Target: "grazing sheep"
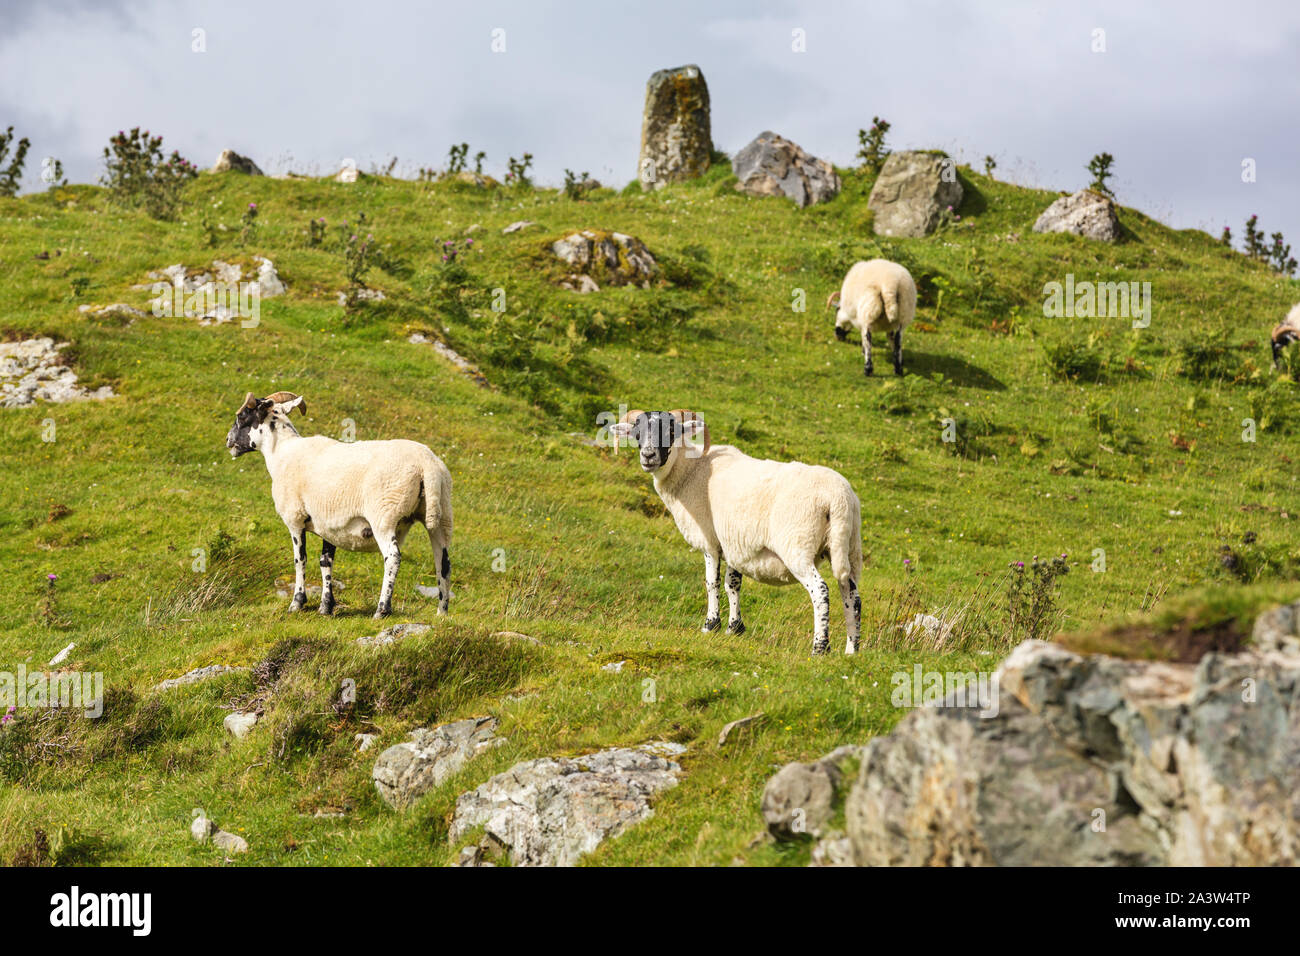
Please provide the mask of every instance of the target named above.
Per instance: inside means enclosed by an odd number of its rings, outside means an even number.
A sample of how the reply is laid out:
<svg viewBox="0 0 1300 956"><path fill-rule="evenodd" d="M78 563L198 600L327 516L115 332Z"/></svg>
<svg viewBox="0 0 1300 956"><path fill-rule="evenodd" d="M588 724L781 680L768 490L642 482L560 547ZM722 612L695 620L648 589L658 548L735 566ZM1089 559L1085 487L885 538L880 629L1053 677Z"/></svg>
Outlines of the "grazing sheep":
<svg viewBox="0 0 1300 956"><path fill-rule="evenodd" d="M860 636L861 602L858 590L862 561L859 501L845 477L826 467L751 458L730 445L711 445L707 425L694 412L680 410L630 413L610 430L617 439L630 438L639 446L641 467L653 476L654 486L688 544L705 555L707 609L704 633L720 627L718 593L720 561L727 563L726 589L730 606L727 631L736 635L744 632L738 601L742 575L766 584L783 585L798 581L809 593L814 607L814 654L829 650L829 590L818 570L818 562L827 557L840 589L848 634L845 653L856 653ZM690 443L702 439L702 448Z"/></svg>
<svg viewBox="0 0 1300 956"><path fill-rule="evenodd" d="M1291 343L1300 339L1300 303L1292 307L1283 321L1273 329L1271 336L1273 367L1278 368L1282 350Z"/></svg>
<svg viewBox="0 0 1300 956"><path fill-rule="evenodd" d="M915 284L909 272L901 265L882 259L855 262L846 275L840 291L827 299L827 309L839 301L835 322L835 334L840 341L846 341L850 327L860 329L863 348L865 374L869 376L873 373L871 334L878 331L885 332L891 343L895 375L903 375L901 332L914 320L917 294Z"/></svg>
<svg viewBox="0 0 1300 956"><path fill-rule="evenodd" d="M287 417L294 408L305 414L304 399L286 391L258 399L248 393L225 442L233 458L255 449L262 452L272 481L271 493L277 512L290 531L294 549L295 587L289 611L300 611L305 603L306 532L322 538L321 566L323 583L320 614L333 612L332 567L335 549L382 552L384 559L384 578L375 618L390 615L392 594L400 562L400 549L411 526L418 521L426 527L438 567L439 614L446 614L450 592L449 547L452 535L451 478L445 465L428 447L410 440L367 441L344 443L323 436L301 437Z"/></svg>

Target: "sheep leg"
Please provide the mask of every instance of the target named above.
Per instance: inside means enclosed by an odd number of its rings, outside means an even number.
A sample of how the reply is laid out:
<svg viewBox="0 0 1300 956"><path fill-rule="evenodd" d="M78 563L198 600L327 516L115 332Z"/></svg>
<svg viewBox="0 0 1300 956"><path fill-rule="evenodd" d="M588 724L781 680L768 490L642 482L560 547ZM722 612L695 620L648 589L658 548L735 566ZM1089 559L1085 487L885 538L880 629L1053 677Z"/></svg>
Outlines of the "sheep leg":
<svg viewBox="0 0 1300 956"><path fill-rule="evenodd" d="M872 345L870 332L864 328L862 335L862 340L864 359L864 372L866 376L871 376L873 372Z"/></svg>
<svg viewBox="0 0 1300 956"><path fill-rule="evenodd" d="M445 544L441 549L438 566L439 598L438 614L445 615L448 611L450 592L450 574L451 566L449 552Z"/></svg>
<svg viewBox="0 0 1300 956"><path fill-rule="evenodd" d="M294 551L295 586L289 610L295 612L302 610L306 601L305 587L306 537L305 527L290 528L291 538Z"/></svg>
<svg viewBox="0 0 1300 956"><path fill-rule="evenodd" d="M741 618L739 602L742 577L739 571L728 567L725 585L729 603L729 619L727 627L727 632L734 635L739 635L745 633L745 626Z"/></svg>
<svg viewBox="0 0 1300 956"><path fill-rule="evenodd" d="M843 605L848 637L845 650L845 654L855 654L859 647L861 628L861 598L856 582L848 574L839 579L839 586Z"/></svg>
<svg viewBox="0 0 1300 956"><path fill-rule="evenodd" d="M322 594L318 613L329 616L334 611L335 601L332 589L332 567L336 546L328 541L322 539L322 545L320 563L322 578Z"/></svg>
<svg viewBox="0 0 1300 956"><path fill-rule="evenodd" d="M814 566L813 567L795 575L796 579L805 587L813 603L814 615L814 631L813 654L823 654L829 652L829 588Z"/></svg>
<svg viewBox="0 0 1300 956"><path fill-rule="evenodd" d="M901 377L904 373L902 358L901 333L901 329L890 334L893 351L892 355L895 374Z"/></svg>
<svg viewBox="0 0 1300 956"><path fill-rule="evenodd" d="M716 630L720 627L719 595L720 563L720 558L718 554L706 552L705 558L707 605L706 620L701 630L706 633Z"/></svg>
<svg viewBox="0 0 1300 956"><path fill-rule="evenodd" d="M376 533L375 540L379 543L384 559L384 574L379 603L375 615L376 619L385 617L391 614L391 601L397 575L401 561L399 537L396 530L389 530L382 534Z"/></svg>

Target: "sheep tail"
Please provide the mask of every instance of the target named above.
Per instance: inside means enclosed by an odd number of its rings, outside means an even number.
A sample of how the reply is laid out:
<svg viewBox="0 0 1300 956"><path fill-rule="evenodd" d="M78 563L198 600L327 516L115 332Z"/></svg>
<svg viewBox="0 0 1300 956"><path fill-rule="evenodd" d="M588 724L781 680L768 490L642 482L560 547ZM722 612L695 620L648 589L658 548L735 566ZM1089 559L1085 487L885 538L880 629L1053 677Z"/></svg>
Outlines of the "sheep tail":
<svg viewBox="0 0 1300 956"><path fill-rule="evenodd" d="M863 561L861 531L860 503L851 490L846 488L847 493L834 502L829 510L828 547L832 571L837 581L843 581L846 575L856 582L860 582Z"/></svg>
<svg viewBox="0 0 1300 956"><path fill-rule="evenodd" d="M452 538L453 520L451 501L451 479L435 460L431 459L424 464L424 480L426 516L426 527L437 527L444 546L449 546Z"/></svg>
<svg viewBox="0 0 1300 956"><path fill-rule="evenodd" d="M879 290L886 318L891 327L896 327L899 322L900 311L898 301L898 289L896 284L892 282L887 282Z"/></svg>

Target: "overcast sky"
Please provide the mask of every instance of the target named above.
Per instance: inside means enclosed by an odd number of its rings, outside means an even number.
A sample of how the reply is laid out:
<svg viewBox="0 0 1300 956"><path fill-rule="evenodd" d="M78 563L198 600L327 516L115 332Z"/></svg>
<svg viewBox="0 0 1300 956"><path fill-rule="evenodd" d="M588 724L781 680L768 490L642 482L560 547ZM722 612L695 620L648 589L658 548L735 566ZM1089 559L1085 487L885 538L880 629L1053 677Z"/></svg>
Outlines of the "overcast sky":
<svg viewBox="0 0 1300 956"><path fill-rule="evenodd" d="M0 123L31 139L26 188L39 188L42 156L58 156L73 182L98 179L103 146L116 130L141 124L204 167L226 146L252 157L268 172L332 172L348 156L365 169L396 155L400 169L444 165L449 144L464 141L488 153L487 171L501 176L507 156L532 152L540 182L558 185L566 166L620 187L635 176L645 81L655 69L698 63L711 89L714 144L732 154L763 129L772 129L837 164L852 165L857 131L878 114L892 122L892 147L942 148L977 167L987 152L998 158L998 175L1025 184L1072 190L1087 185L1086 161L1097 152L1114 154L1117 198L1175 226L1219 231L1257 212L1266 231L1281 229L1300 248L1300 2L928 2L616 2L520 0L406 3L371 0L103 0L0 0ZM1257 182L1242 183L1242 161L1256 161ZM492 52L495 29L503 31L505 51ZM206 52L195 52L194 30L201 30ZM803 31L805 52L795 51L795 30Z"/></svg>

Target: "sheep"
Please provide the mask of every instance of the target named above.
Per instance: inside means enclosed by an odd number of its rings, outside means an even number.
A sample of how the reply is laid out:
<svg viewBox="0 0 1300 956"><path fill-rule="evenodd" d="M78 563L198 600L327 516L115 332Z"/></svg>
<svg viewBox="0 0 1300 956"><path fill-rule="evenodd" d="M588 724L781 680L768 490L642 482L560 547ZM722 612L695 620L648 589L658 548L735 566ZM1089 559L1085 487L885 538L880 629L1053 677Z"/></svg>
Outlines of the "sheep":
<svg viewBox="0 0 1300 956"><path fill-rule="evenodd" d="M333 613L332 568L336 548L352 551L379 551L384 557L384 577L375 619L389 615L404 539L415 522L425 525L438 568L438 615L447 613L450 594L450 546L452 534L451 477L444 463L426 446L410 440L341 442L322 436L301 437L287 417L295 409L306 415L304 398L288 392L277 392L262 399L248 393L225 442L233 459L255 449L261 451L271 477L274 507L290 532L294 551L295 587L289 610L296 613L305 606L306 533L321 537L322 595L319 610L324 616Z"/></svg>
<svg viewBox="0 0 1300 956"><path fill-rule="evenodd" d="M1289 344L1300 339L1300 304L1296 304L1290 310L1284 320L1273 329L1271 335L1273 368L1278 370L1282 351Z"/></svg>
<svg viewBox="0 0 1300 956"><path fill-rule="evenodd" d="M818 569L819 560L828 557L840 590L848 633L845 654L856 653L860 640L861 601L858 589L862 565L860 503L848 481L833 469L800 463L753 459L731 445L713 445L703 418L685 409L669 411L632 411L609 429L616 442L627 437L639 446L641 468L653 476L654 486L689 546L704 553L707 606L704 634L720 628L718 587L721 560L727 562L726 589L729 602L728 633L740 635L745 630L738 602L742 576L767 584L783 585L798 581L808 592L814 608L814 655L829 651L829 590Z"/></svg>
<svg viewBox="0 0 1300 956"><path fill-rule="evenodd" d="M864 356L864 370L867 377L873 374L871 334L884 330L892 345L892 356L895 375L903 376L901 333L914 320L917 294L915 283L905 267L883 259L855 262L846 275L840 290L827 298L827 309L839 302L835 320L835 334L840 341L846 341L850 327L860 329Z"/></svg>

